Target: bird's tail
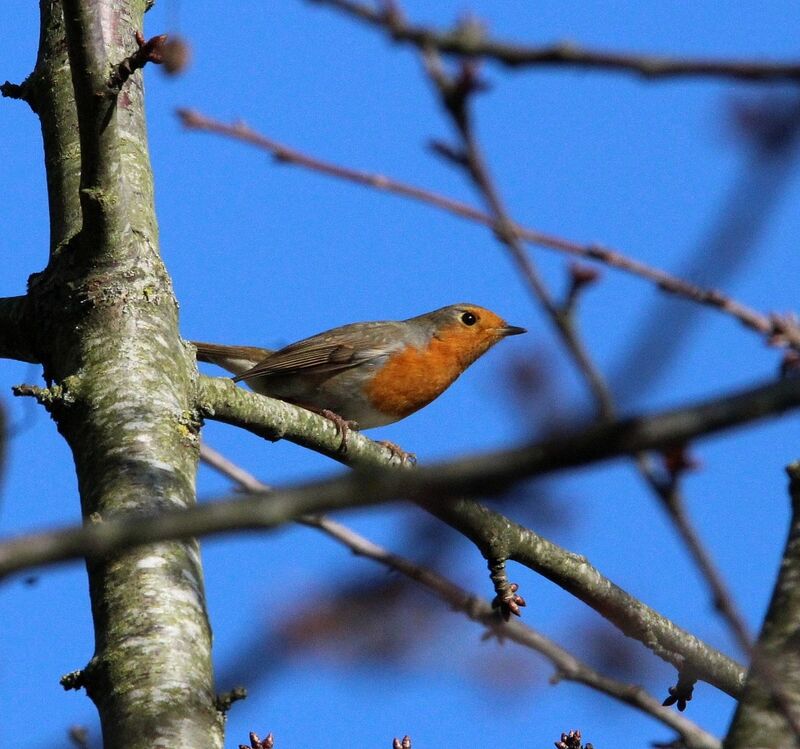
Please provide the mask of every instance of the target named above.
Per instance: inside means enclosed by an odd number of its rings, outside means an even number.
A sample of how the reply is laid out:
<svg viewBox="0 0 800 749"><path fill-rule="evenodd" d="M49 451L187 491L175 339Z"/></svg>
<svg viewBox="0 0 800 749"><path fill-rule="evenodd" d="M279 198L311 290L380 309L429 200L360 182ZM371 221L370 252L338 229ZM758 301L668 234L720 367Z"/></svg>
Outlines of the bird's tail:
<svg viewBox="0 0 800 749"><path fill-rule="evenodd" d="M245 346L235 346L192 341L197 350L197 361L215 364L236 375L246 372L269 355L272 351L264 348Z"/></svg>

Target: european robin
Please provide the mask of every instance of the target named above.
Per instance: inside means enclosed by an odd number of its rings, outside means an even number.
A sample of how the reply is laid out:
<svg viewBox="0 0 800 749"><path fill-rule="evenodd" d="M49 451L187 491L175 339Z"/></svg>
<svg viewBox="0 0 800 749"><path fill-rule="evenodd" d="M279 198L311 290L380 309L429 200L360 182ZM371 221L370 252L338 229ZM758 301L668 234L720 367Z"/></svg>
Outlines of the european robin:
<svg viewBox="0 0 800 749"><path fill-rule="evenodd" d="M360 322L337 327L302 340L275 351L257 347L233 346L195 342L198 360L217 364L235 375L234 382L245 381L255 392L326 414L336 422L355 422L359 428L371 428L393 423L420 409L442 394L465 369L503 338L526 332L524 328L509 325L491 310L470 304L455 304L402 321Z"/></svg>

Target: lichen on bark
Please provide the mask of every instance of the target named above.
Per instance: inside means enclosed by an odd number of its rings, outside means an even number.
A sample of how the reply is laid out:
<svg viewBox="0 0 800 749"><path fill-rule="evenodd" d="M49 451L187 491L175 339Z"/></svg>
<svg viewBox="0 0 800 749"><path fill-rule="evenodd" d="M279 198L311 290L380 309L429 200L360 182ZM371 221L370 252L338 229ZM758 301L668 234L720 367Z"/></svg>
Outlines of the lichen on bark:
<svg viewBox="0 0 800 749"><path fill-rule="evenodd" d="M196 367L179 336L177 308L170 279L160 257L144 113L144 90L141 70L130 78L116 95L102 89L103 72L130 53L143 23L145 0L63 0L42 0L40 46L36 66L25 84L28 99L41 121L51 220L51 245L47 268L32 276L22 310L31 341L29 358L42 362L51 393L69 393L69 398L55 398L48 408L74 456L85 522L97 522L126 513L142 515L194 504L198 443L194 402ZM105 747L222 746L222 719L216 708L210 653L211 642L198 544L193 541L160 543L87 564L95 632L95 650L80 679L100 712Z"/></svg>

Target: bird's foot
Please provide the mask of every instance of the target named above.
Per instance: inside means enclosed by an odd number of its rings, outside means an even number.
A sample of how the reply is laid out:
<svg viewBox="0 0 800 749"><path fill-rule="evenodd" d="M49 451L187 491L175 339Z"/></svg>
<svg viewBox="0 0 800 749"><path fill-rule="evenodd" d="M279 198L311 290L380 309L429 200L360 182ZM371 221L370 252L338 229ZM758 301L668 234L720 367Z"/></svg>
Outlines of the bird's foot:
<svg viewBox="0 0 800 749"><path fill-rule="evenodd" d="M402 465L406 463L410 465L416 465L417 461L415 454L404 450L394 443L386 440L380 440L376 442L389 450L393 458L398 457Z"/></svg>
<svg viewBox="0 0 800 749"><path fill-rule="evenodd" d="M338 414L328 409L323 409L318 413L333 422L337 429L341 437L341 442L338 450L344 455L347 451L347 441L348 435L351 430L357 430L358 426L357 422L345 419Z"/></svg>

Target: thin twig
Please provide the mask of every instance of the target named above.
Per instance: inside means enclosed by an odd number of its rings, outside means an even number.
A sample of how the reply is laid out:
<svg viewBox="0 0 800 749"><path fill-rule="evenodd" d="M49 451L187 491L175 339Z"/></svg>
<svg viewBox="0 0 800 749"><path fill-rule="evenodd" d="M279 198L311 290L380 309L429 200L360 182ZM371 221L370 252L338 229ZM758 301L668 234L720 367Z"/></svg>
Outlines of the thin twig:
<svg viewBox="0 0 800 749"><path fill-rule="evenodd" d="M485 57L510 67L535 66L554 66L617 71L634 74L650 79L683 76L712 76L747 81L800 81L800 62L772 62L754 59L729 60L705 58L683 58L645 54L612 52L584 47L570 42L533 46L513 43L489 38L479 22L469 20L449 30L440 31L430 27L408 24L399 12L382 10L351 0L310 0L318 4L326 5L367 23L384 29L394 41L410 43L421 49L435 49L439 52L467 57Z"/></svg>
<svg viewBox="0 0 800 749"><path fill-rule="evenodd" d="M463 62L458 75L452 77L447 74L437 54L429 49L423 49L423 56L429 77L437 87L443 106L449 114L461 137L463 150L457 163L465 168L484 197L492 215L496 218L495 231L499 239L506 244L515 256L524 255L518 235L487 169L474 133L469 105L472 98L481 88L475 63ZM720 612L745 652L749 653L749 639L746 629L720 576L685 515L675 503L676 499L672 491L671 516L689 551L714 593ZM572 305L556 306L548 296L547 291L537 278L527 274L529 281L541 303L555 324L591 386L603 414L608 417L613 414L614 406L610 390L601 375L584 352L573 326ZM646 470L646 465L640 455L638 466L654 492L665 502L667 497Z"/></svg>
<svg viewBox="0 0 800 749"><path fill-rule="evenodd" d="M269 485L255 479L252 474L230 460L203 441L200 445L200 455L201 461L221 474L226 476L246 490L250 492L267 493L273 490Z"/></svg>
<svg viewBox="0 0 800 749"><path fill-rule="evenodd" d="M665 710L657 700L640 687L615 680L600 673L545 636L521 622L502 623L488 601L471 594L429 568L415 563L406 558L388 551L344 525L325 516L318 515L301 518L299 522L321 531L359 556L370 559L419 583L452 608L486 627L488 632L500 641L508 639L540 653L550 661L556 670L555 679L580 683L631 706L657 719L678 733L687 747L698 749L719 749L719 741L694 723L671 711ZM270 488L245 470L203 443L201 447L201 459L248 492L265 492Z"/></svg>
<svg viewBox="0 0 800 749"><path fill-rule="evenodd" d="M640 454L637 458L637 465L640 473L652 491L660 500L662 505L697 567L710 592L714 607L728 627L742 653L748 656L752 655L752 637L746 624L725 581L706 548L703 544L686 511L684 500L677 481L674 477L665 480L658 475L650 459Z"/></svg>
<svg viewBox="0 0 800 749"><path fill-rule="evenodd" d="M584 245L517 225L518 236L532 243L591 260L597 260L610 266L653 282L662 290L695 302L709 306L733 317L750 329L763 334L774 341L778 330L782 327L787 331L786 338L796 346L798 341L796 326L789 319L783 327L781 318L764 315L730 298L718 291L705 289L628 257L617 251L595 245ZM227 124L188 110L180 110L180 115L186 127L215 133L245 141L272 153L278 161L402 196L411 198L484 225L492 225L491 216L461 202L380 174L353 169L321 160L298 151L262 135L241 123ZM721 577L710 563L710 559L694 533L694 543L682 523L672 516L680 535L712 592L715 602L721 602L718 609L742 646L749 641L749 635L731 597L723 592L728 590ZM662 495L646 471L642 471L643 477L659 499Z"/></svg>
<svg viewBox="0 0 800 749"><path fill-rule="evenodd" d="M164 34L158 35L146 40L138 30L135 34L135 40L137 44L137 50L117 64L113 69L108 81L108 89L112 92L119 92L126 81L138 70L142 68L149 62L156 64L162 64L164 60L164 50L168 35Z"/></svg>
<svg viewBox="0 0 800 749"><path fill-rule="evenodd" d="M437 149L463 168L474 184L487 206L495 236L508 250L522 277L555 328L594 396L600 417L606 419L613 418L614 408L611 393L590 357L575 329L574 317L571 312L557 305L525 250L516 228L491 177L473 130L469 106L472 96L483 87L472 63L464 63L458 76L452 78L447 75L438 56L430 48L423 51L426 72L437 89L444 109L450 116L462 141L458 152L440 144Z"/></svg>
<svg viewBox="0 0 800 749"><path fill-rule="evenodd" d="M707 289L625 255L618 250L594 243L585 244L516 224L514 229L518 236L528 243L606 265L654 283L662 291L717 310L734 318L744 326L764 336L774 345L785 345L800 350L800 329L793 318L772 314L765 314L745 305L716 289ZM425 203L465 219L491 227L494 222L492 216L468 204L378 173L354 169L329 162L304 153L260 134L242 123L227 124L191 110L182 109L177 112L185 127L226 136L249 143L269 152L281 163L298 166L312 171Z"/></svg>

